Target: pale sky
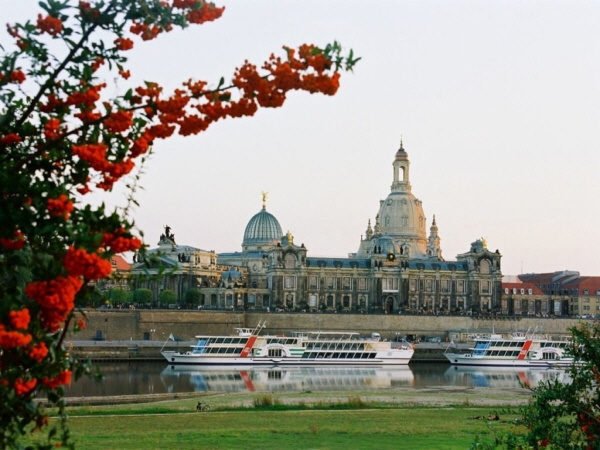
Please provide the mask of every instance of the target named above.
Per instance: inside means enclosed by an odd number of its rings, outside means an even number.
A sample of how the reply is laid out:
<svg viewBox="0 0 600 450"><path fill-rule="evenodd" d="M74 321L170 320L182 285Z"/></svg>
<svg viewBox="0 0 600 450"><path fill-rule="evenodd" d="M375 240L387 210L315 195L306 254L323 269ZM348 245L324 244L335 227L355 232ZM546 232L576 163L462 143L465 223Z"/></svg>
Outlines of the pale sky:
<svg viewBox="0 0 600 450"><path fill-rule="evenodd" d="M225 0L226 11L219 21L174 32L150 43L138 41L130 56L131 83L152 80L172 88L191 77L217 83L221 75L228 79L245 58L259 64L273 52L282 54L281 47L312 43L320 45L336 40L362 58L352 73L343 73L339 92L333 97L294 92L283 108L259 111L255 117L223 121L201 135L158 142L140 180L144 190L135 195L140 204L131 214L153 248L167 223L179 243L219 252L240 251L246 223L261 209L261 191L268 191L267 210L278 219L284 232L291 231L297 244L304 243L310 256L344 256L357 250L370 218L373 223L380 203L390 192L393 159L402 137L411 162L410 178L413 194L422 201L428 229L435 214L445 260L453 260L481 236L487 239L489 250L501 252L503 274L573 270L600 277L600 176L599 128L600 120L600 3L596 1L480 1L439 1ZM34 1L0 0L3 23L36 12ZM109 197L110 204L124 204L123 188ZM7 42L3 28L0 43Z"/></svg>

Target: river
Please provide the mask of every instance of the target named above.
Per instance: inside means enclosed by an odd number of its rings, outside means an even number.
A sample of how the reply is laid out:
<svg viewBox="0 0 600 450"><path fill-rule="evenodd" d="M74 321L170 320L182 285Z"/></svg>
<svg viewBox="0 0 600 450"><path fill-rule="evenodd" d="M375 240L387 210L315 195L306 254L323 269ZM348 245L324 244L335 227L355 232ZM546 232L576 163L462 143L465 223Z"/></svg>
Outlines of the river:
<svg viewBox="0 0 600 450"><path fill-rule="evenodd" d="M374 368L358 367L249 368L243 370L171 366L162 362L112 362L97 364L104 378L99 382L84 376L66 390L66 397L82 397L201 392L286 392L355 390L382 390L398 388L423 388L445 386L454 386L478 388L519 388L524 383L532 386L555 377L566 378L564 370L548 369L480 368L459 367L441 363L416 363L406 367L395 368L379 367Z"/></svg>

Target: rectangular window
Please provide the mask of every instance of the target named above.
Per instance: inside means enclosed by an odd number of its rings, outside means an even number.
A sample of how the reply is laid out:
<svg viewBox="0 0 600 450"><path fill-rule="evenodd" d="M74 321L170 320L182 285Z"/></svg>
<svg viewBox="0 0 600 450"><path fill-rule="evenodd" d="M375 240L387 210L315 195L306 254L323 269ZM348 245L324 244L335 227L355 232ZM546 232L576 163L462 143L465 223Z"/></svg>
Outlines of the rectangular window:
<svg viewBox="0 0 600 450"><path fill-rule="evenodd" d="M342 285L344 290L350 290L352 285L351 282L351 278L349 277L343 277L342 280Z"/></svg>
<svg viewBox="0 0 600 450"><path fill-rule="evenodd" d="M504 291L505 294L509 294L509 289L507 288L505 288Z"/></svg>
<svg viewBox="0 0 600 450"><path fill-rule="evenodd" d="M335 278L333 277L327 277L326 280L326 285L327 289L331 290L335 289Z"/></svg>
<svg viewBox="0 0 600 450"><path fill-rule="evenodd" d="M462 280L458 280L457 283L457 292L460 293L464 293L464 281Z"/></svg>
<svg viewBox="0 0 600 450"><path fill-rule="evenodd" d="M488 281L482 281L481 284L481 292L484 294L489 294L490 292L490 282Z"/></svg>
<svg viewBox="0 0 600 450"><path fill-rule="evenodd" d="M528 289L528 295L532 295L533 294L532 289Z"/></svg>
<svg viewBox="0 0 600 450"><path fill-rule="evenodd" d="M318 281L319 277L317 276L309 276L309 289L318 289Z"/></svg>
<svg viewBox="0 0 600 450"><path fill-rule="evenodd" d="M409 291L412 292L416 292L417 286L417 280L413 279L410 279L409 284Z"/></svg>
<svg viewBox="0 0 600 450"><path fill-rule="evenodd" d="M433 289L433 280L431 279L427 279L426 282L426 290L427 292L431 292Z"/></svg>
<svg viewBox="0 0 600 450"><path fill-rule="evenodd" d="M285 276L284 279L284 288L287 289L295 289L295 277L293 276Z"/></svg>
<svg viewBox="0 0 600 450"><path fill-rule="evenodd" d="M385 292L397 292L398 290L398 278L392 277L388 277L390 278L383 278L382 281L382 291Z"/></svg>
<svg viewBox="0 0 600 450"><path fill-rule="evenodd" d="M441 286L440 284L441 292L445 293L449 292L449 280L441 280Z"/></svg>
<svg viewBox="0 0 600 450"><path fill-rule="evenodd" d="M359 278L358 281L358 289L361 290L366 290L368 289L367 280L366 278Z"/></svg>

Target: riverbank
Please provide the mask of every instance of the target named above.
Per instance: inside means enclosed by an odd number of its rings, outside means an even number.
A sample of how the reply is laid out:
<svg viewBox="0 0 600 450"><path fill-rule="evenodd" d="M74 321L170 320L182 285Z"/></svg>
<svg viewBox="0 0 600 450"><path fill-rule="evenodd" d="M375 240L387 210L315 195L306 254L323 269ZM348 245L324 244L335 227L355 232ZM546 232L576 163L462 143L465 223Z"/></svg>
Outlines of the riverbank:
<svg viewBox="0 0 600 450"><path fill-rule="evenodd" d="M462 338L475 333L509 333L517 331L527 331L559 338L570 336L569 329L580 323L581 319L521 317L482 317L439 315L369 314L288 313L261 312L172 310L91 310L85 312L88 320L87 329L77 334L77 339L100 341L160 341L164 342L171 335L188 341L198 334L215 336L232 334L235 327L254 328L260 323L267 323L263 333L292 335L296 332L317 331L356 332L368 337L372 332L380 333L382 338L392 340L400 334L422 342L430 338L440 338L442 342L460 342Z"/></svg>
<svg viewBox="0 0 600 450"><path fill-rule="evenodd" d="M487 388L483 389L460 386L436 386L425 388L398 388L387 390L383 393L379 391L369 390L335 391L308 391L292 393L216 392L201 392L128 395L93 397L66 397L65 401L70 407L123 405L149 403L166 403L179 402L183 405L195 405L197 401L209 402L213 408L252 407L258 396L268 396L275 402L287 405L306 405L343 403L350 397L360 397L363 401L391 406L406 406L415 405L433 407L443 407L457 405L477 407L495 407L500 408L526 405L530 399L530 390L523 388Z"/></svg>
<svg viewBox="0 0 600 450"><path fill-rule="evenodd" d="M432 448L449 450L471 448L474 442L493 442L498 432L523 433L516 425L519 414L506 409L527 403L529 397L525 390L449 389L444 387L432 389L396 389L385 394L369 391L274 393L227 393L133 405L81 406L69 408L69 426L78 448L95 449L116 448L123 449L162 448L195 449L199 448L222 449L249 449L276 450L282 448L300 450L308 448L328 450L361 449ZM195 412L197 401L207 402L211 407L210 412ZM499 414L499 421L483 420L492 413ZM29 435L27 439L34 440L38 435Z"/></svg>

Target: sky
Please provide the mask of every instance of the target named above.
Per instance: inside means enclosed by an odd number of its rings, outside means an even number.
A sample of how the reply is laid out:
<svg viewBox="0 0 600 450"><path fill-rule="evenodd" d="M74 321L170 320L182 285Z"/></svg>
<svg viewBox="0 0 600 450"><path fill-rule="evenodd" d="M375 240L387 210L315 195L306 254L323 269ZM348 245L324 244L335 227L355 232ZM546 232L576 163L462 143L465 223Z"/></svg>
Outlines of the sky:
<svg viewBox="0 0 600 450"><path fill-rule="evenodd" d="M144 166L139 189L134 195L140 205L130 213L149 246L155 247L166 224L170 226L178 243L218 252L240 251L246 224L262 207L262 191L268 192L267 210L277 218L284 233L291 231L296 244L304 243L310 256L342 257L357 251L370 219L373 224L381 201L391 192L392 164L401 139L411 161L410 178L413 194L422 201L428 229L435 214L444 258L448 261L469 250L471 242L484 237L490 250L502 253L502 273L508 275L569 270L600 277L600 147L598 136L600 121L600 3L596 1L510 0L393 0L375 2L320 0L225 0L216 4L227 7L221 20L169 34L152 42L138 42L129 55L132 86L148 79L173 89L188 78L203 79L216 86L220 77L228 79L246 59L259 65L273 52L283 55L282 47L312 43L322 46L336 40L362 58L352 73L343 73L339 92L333 97L292 92L283 108L259 111L254 117L221 121L201 135L156 142L153 153ZM36 14L36 2L0 0L4 23ZM127 192L122 185L104 199L110 205L124 205Z"/></svg>

